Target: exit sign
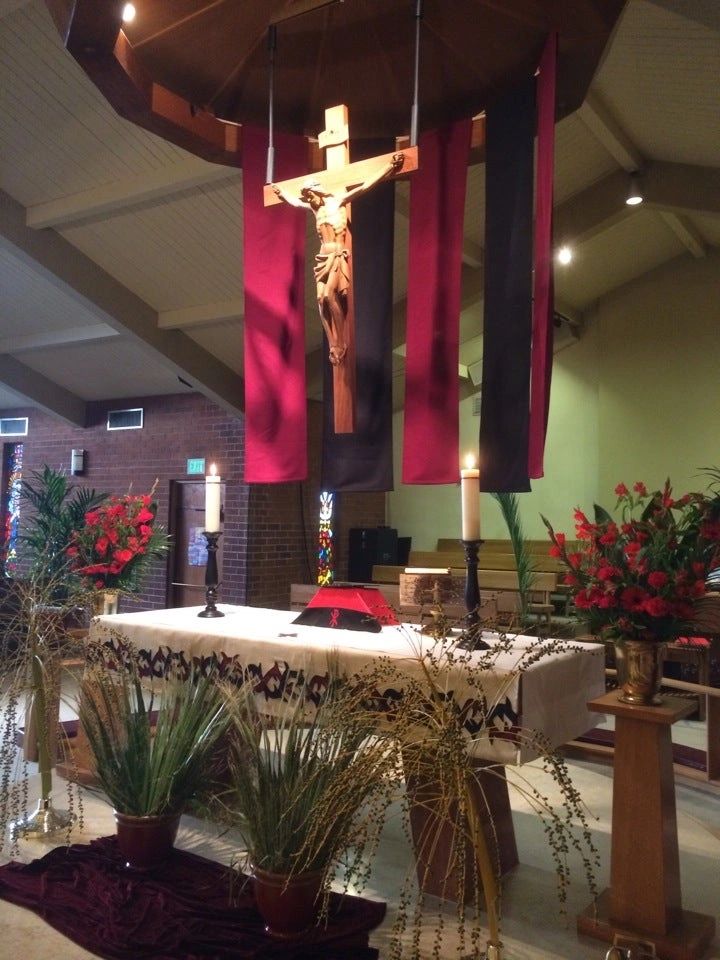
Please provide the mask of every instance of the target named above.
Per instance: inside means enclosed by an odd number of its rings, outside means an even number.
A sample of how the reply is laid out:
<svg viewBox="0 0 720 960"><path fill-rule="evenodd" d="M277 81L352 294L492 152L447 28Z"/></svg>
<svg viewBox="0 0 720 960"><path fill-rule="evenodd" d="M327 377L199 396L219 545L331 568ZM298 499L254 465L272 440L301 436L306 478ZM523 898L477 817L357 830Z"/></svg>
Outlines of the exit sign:
<svg viewBox="0 0 720 960"><path fill-rule="evenodd" d="M187 459L187 466L186 473L189 475L205 474L205 458L195 458L193 459Z"/></svg>

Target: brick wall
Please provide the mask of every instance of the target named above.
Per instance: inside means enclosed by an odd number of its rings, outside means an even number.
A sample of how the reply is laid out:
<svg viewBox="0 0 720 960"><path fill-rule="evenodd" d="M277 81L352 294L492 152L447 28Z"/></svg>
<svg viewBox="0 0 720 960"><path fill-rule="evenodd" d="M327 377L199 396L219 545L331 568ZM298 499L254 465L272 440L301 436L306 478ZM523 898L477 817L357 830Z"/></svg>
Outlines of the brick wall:
<svg viewBox="0 0 720 960"><path fill-rule="evenodd" d="M320 485L322 408L319 403L310 401L308 407L308 479L302 483L253 486L250 493L251 541L251 556L248 561L248 604L255 606L285 608L289 606L290 583L315 583L317 571L317 537ZM348 530L353 527L376 526L385 523L385 493L346 493L337 496L334 530L335 537L336 579L346 579L348 568Z"/></svg>
<svg viewBox="0 0 720 960"><path fill-rule="evenodd" d="M148 491L157 477L158 520L167 525L171 480L186 479L186 458L205 457L207 463L218 462L225 486L223 553L225 578L220 590L220 601L288 609L291 582L316 582L316 543L320 486L321 412L319 403L309 403L309 479L302 483L246 486L243 482L244 450L244 419L234 418L198 394L189 394L90 403L87 428L74 428L32 407L3 411L3 416L29 416L29 435L24 439L24 476L46 464L55 469L69 470L71 448L80 447L86 450L86 472L74 482L108 493L123 494L131 486L136 493ZM375 526L385 522L385 494L344 494L337 497L335 535L337 579L347 578L348 529L358 526ZM167 604L167 568L163 562L155 566L140 597L123 599L122 610L161 608ZM143 430L106 431L108 409L144 407Z"/></svg>
<svg viewBox="0 0 720 960"><path fill-rule="evenodd" d="M134 493L148 492L157 477L158 520L167 526L171 480L186 479L186 458L205 457L207 463L214 461L221 465L226 487L224 546L226 561L222 600L242 604L246 598L247 531L248 527L248 487L243 483L244 419L232 417L211 402L196 394L178 395L97 402L89 405L88 426L84 429L71 426L34 408L2 412L4 416L29 416L29 434L24 440L23 473L26 477L46 464L56 470L69 470L71 448L80 447L86 450L86 471L74 483L112 494L124 494L131 486ZM155 563L139 598L123 598L122 611L166 607L167 565L163 561ZM107 431L106 424L108 409L144 407L144 425L142 430Z"/></svg>

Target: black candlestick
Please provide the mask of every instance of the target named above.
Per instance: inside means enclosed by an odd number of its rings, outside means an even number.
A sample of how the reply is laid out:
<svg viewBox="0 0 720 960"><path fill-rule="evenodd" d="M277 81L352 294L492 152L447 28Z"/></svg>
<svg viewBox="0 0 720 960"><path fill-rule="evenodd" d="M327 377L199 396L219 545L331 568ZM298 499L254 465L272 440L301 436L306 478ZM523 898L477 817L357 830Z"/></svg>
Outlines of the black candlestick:
<svg viewBox="0 0 720 960"><path fill-rule="evenodd" d="M202 531L207 543L207 558L205 575L206 597L206 608L199 612L198 616L204 618L212 618L225 617L223 613L216 608L218 580L217 554L218 542L221 533L217 531Z"/></svg>
<svg viewBox="0 0 720 960"><path fill-rule="evenodd" d="M466 565L465 604L468 612L465 619L468 644L471 649L488 649L488 645L480 639L481 627L481 620L479 611L480 603L480 593L478 575L478 559L479 549L484 541L479 539L475 540L462 541L464 549Z"/></svg>

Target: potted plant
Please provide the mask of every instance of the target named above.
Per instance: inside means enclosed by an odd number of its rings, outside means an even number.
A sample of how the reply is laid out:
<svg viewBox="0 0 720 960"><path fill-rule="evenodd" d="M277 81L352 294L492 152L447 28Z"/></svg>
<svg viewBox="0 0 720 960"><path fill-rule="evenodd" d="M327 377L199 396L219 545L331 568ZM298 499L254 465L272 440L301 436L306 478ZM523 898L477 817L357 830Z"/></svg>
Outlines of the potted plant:
<svg viewBox="0 0 720 960"><path fill-rule="evenodd" d="M372 736L374 721L370 713L361 708L362 693L332 680L316 706L302 693L270 714L258 712L253 693L243 688L234 719L235 759L232 765L232 792L228 810L245 841L258 909L266 922L266 930L275 937L291 939L300 935L316 921L326 900L323 896L339 864L345 867L346 884L368 870L362 854L377 841L384 808L389 803L394 757Z"/></svg>
<svg viewBox="0 0 720 960"><path fill-rule="evenodd" d="M161 525L156 523L157 505L153 500L151 494L138 495L128 494L121 497L111 497L105 502L84 514L82 521L72 533L66 551L71 567L96 594L98 601L96 613L116 613L120 593L138 593L151 561L163 556L169 548L170 539Z"/></svg>
<svg viewBox="0 0 720 960"><path fill-rule="evenodd" d="M96 665L87 671L81 685L79 717L87 736L99 784L114 808L119 848L127 864L135 869L151 869L164 861L172 850L181 814L186 806L207 784L208 769L214 747L227 728L230 717L225 698L214 677L191 674L186 678L172 677L156 681L147 706L137 668L132 664L118 673Z"/></svg>
<svg viewBox="0 0 720 960"><path fill-rule="evenodd" d="M720 496L693 492L675 498L669 479L662 489L650 493L643 482L635 483L631 492L623 482L615 486L617 519L596 504L592 522L579 508L575 511L576 535L582 546L569 553L564 536L543 517L552 541L550 554L559 558L568 569L563 581L573 589L575 607L587 617L591 631L615 641L623 688L621 701L647 705L657 703L666 641L691 630L695 614L694 602L705 595L707 574L720 565Z"/></svg>

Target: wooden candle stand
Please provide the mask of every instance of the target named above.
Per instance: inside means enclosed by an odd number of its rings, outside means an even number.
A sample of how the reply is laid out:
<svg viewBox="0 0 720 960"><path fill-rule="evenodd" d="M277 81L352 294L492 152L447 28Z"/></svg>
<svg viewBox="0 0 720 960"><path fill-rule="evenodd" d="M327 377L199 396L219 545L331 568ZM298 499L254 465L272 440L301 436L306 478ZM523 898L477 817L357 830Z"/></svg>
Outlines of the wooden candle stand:
<svg viewBox="0 0 720 960"><path fill-rule="evenodd" d="M612 944L615 934L652 942L661 960L695 960L702 955L714 936L715 922L713 917L682 909L671 734L671 725L694 711L695 701L683 698L666 699L660 706L638 706L620 703L616 690L588 702L590 711L612 714L616 717L613 791L610 887L600 895L597 905L591 904L577 919L577 932Z"/></svg>

